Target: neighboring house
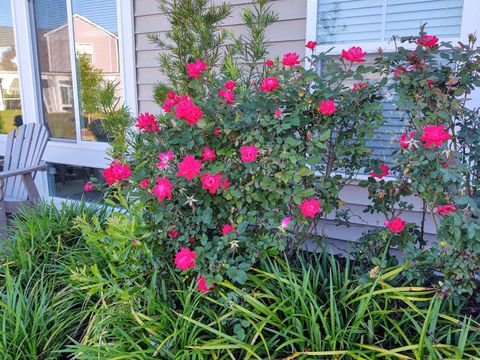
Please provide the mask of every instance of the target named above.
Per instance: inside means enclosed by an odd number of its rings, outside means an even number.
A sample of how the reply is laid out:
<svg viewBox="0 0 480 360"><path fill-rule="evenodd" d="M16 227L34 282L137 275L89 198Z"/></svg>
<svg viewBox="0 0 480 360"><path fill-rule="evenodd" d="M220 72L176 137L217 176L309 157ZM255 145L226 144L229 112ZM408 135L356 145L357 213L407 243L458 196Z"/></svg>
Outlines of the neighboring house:
<svg viewBox="0 0 480 360"><path fill-rule="evenodd" d="M58 113L72 111L73 92L72 87L69 42L69 25L65 23L45 33L38 38L39 48L45 49L41 65L45 106L48 113ZM78 14L73 14L73 21L76 54L87 57L92 67L102 71L105 78L116 81L120 81L119 65L118 36L90 20Z"/></svg>
<svg viewBox="0 0 480 360"><path fill-rule="evenodd" d="M70 126L68 135L60 136L49 143L45 157L53 165L49 176L38 180L44 196L77 197L81 192L81 185L88 174L93 174L108 163L104 156L108 145L84 137L84 122L79 104L80 95L78 91L80 80L76 70L76 55L82 54L90 59L92 65L103 70L104 74L119 75L125 101L133 113L160 112L159 107L151 100L154 83L163 79L158 69L158 49L147 38L150 33L165 33L169 28L168 22L158 9L158 0L0 0L0 29L14 26L24 120L29 121L46 121L65 132L65 126ZM279 13L279 21L268 29L268 44L271 57L280 56L287 52L296 52L304 56L306 40L318 40L320 50L331 50L332 56L338 56L342 49L352 46L360 46L372 55L379 46L388 52L394 45L389 41L392 35L414 35L422 23L428 23L427 30L445 40L466 40L467 33L480 32L480 0L274 0L271 7ZM363 210L368 202L366 191L353 182L344 189L340 196L351 213L352 226L349 230L328 220L323 226L328 237L335 240L335 246L344 248L348 241L357 239L360 233L383 224L384 219L376 215L364 214ZM376 155L388 162L392 149L397 146L392 140L402 128L401 116L387 100L395 94L386 94L385 113L386 124L370 143ZM251 0L226 0L234 6L232 16L225 21L224 26L234 33L241 34L245 27L241 19L242 8L253 6ZM62 90L54 96L49 94L44 83L39 79L45 79L48 72L61 73L64 78L58 81L58 85L71 90ZM416 207L404 216L408 221L419 221L419 202L413 199ZM426 231L433 236L434 226L427 221ZM65 111L69 117L60 117L55 111ZM102 45L97 47L97 39L102 37ZM0 30L0 44L5 41ZM473 100L480 103L480 95ZM89 38L96 33L96 40ZM32 26L37 30L32 35ZM224 0L214 0L214 4Z"/></svg>

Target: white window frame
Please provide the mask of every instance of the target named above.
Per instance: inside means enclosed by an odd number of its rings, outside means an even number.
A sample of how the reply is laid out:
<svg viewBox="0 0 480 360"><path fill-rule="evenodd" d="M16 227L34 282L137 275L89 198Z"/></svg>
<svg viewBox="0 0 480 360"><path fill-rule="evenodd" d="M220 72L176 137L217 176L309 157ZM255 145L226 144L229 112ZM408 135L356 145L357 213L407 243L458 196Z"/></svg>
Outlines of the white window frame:
<svg viewBox="0 0 480 360"><path fill-rule="evenodd" d="M17 54L23 119L24 123L41 122L43 117L42 93L38 82L36 42L31 9L32 0L10 0L11 4L15 43ZM134 22L134 7L133 0L116 0L119 46L120 76L123 90L122 99L133 114L137 114L137 99ZM107 158L108 144L100 142L84 141L81 136L80 122L76 121L77 140L73 142L49 141L43 158L45 162L96 168L105 168L111 160ZM52 198L49 193L47 176L44 172L37 176L36 183L43 198ZM70 38L73 39L72 14L71 0L66 0L70 29ZM5 155L6 135L0 135L0 155ZM77 119L79 120L79 101L75 98L75 111ZM77 73L73 70L72 77L74 88L77 83ZM75 57L74 45L72 47L71 56ZM72 66L77 62L73 57ZM74 92L74 97L78 96L78 92Z"/></svg>
<svg viewBox="0 0 480 360"><path fill-rule="evenodd" d="M460 40L467 42L469 34L476 33L478 38L477 45L480 43L480 0L464 0L462 15L461 29L459 38L439 39L442 41L450 41L454 44ZM379 48L382 48L384 52L394 51L395 44L391 42L379 42L357 43L350 43L319 45L315 48L315 55L328 51L332 55L340 55L343 49L348 49L353 46L358 46L368 53L377 53ZM318 0L307 0L306 29L306 41L317 40ZM472 98L469 100L472 106L480 106L480 89L478 88L472 92ZM369 176L365 174L358 174L355 178L356 181L369 179ZM402 47L414 49L416 44L402 44ZM307 60L304 65L307 69L311 67L311 63ZM394 177L385 177L386 180L392 180L397 179Z"/></svg>

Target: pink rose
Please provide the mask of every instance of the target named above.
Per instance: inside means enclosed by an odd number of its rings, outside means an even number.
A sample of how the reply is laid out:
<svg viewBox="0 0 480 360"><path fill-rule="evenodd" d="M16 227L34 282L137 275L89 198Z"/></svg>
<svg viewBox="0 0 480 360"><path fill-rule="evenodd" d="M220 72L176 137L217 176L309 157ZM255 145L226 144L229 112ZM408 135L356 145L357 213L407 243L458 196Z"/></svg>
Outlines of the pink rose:
<svg viewBox="0 0 480 360"><path fill-rule="evenodd" d="M224 84L225 89L232 91L235 89L236 85L235 81L229 80Z"/></svg>
<svg viewBox="0 0 480 360"><path fill-rule="evenodd" d="M277 108L274 113L275 118L280 118L282 115L282 110L279 108Z"/></svg>
<svg viewBox="0 0 480 360"><path fill-rule="evenodd" d="M317 42L315 41L308 41L306 45L306 48L313 50L317 45Z"/></svg>
<svg viewBox="0 0 480 360"><path fill-rule="evenodd" d="M411 142L415 135L415 132L411 132L410 134L402 134L398 141L399 141L400 146L403 148L407 148L409 147Z"/></svg>
<svg viewBox="0 0 480 360"><path fill-rule="evenodd" d="M351 48L346 51L347 50L342 50L342 54L341 57L342 58L352 63L355 62L365 62L365 60L363 59L366 54L360 47L351 47Z"/></svg>
<svg viewBox="0 0 480 360"><path fill-rule="evenodd" d="M233 226L228 224L224 224L222 228L222 235L224 236L232 232L235 232L236 230L237 229Z"/></svg>
<svg viewBox="0 0 480 360"><path fill-rule="evenodd" d="M318 103L319 107L319 112L325 115L330 115L336 112L336 109L334 100L325 100L327 101L320 102Z"/></svg>
<svg viewBox="0 0 480 360"><path fill-rule="evenodd" d="M430 126L426 125L424 128L424 134L420 138L420 140L425 142L423 148L427 148L431 146L437 147L442 146L443 142L452 138L447 131L444 131L444 125L434 126L436 125Z"/></svg>
<svg viewBox="0 0 480 360"><path fill-rule="evenodd" d="M260 87L260 90L264 92L269 92L273 91L279 87L279 83L277 79L273 77L269 77L271 78L267 78L263 79L262 83Z"/></svg>
<svg viewBox="0 0 480 360"><path fill-rule="evenodd" d="M202 189L209 190L210 194L215 194L217 191L217 189L221 188L222 184L221 182L222 176L221 174L216 174L214 175L209 173L205 173L201 178L200 180L202 183Z"/></svg>
<svg viewBox="0 0 480 360"><path fill-rule="evenodd" d="M173 159L173 153L172 149L169 149L167 153L159 153L158 156L160 160L156 165L158 167L162 169L165 169L170 161Z"/></svg>
<svg viewBox="0 0 480 360"><path fill-rule="evenodd" d="M267 67L272 67L274 64L275 63L271 60L267 60L266 59L265 64Z"/></svg>
<svg viewBox="0 0 480 360"><path fill-rule="evenodd" d="M253 145L249 145L251 146L242 146L240 150L241 158L242 162L246 163L249 162L254 162L256 159L258 155L258 149Z"/></svg>
<svg viewBox="0 0 480 360"><path fill-rule="evenodd" d="M96 189L93 186L91 181L88 181L84 186L84 192L88 192L93 191Z"/></svg>
<svg viewBox="0 0 480 360"><path fill-rule="evenodd" d="M185 271L191 268L195 267L195 260L197 256L197 254L193 251L187 248L180 247L180 251L176 254L175 259L175 265L182 270Z"/></svg>
<svg viewBox="0 0 480 360"><path fill-rule="evenodd" d="M397 79L399 75L404 73L408 70L407 69L406 67L402 65L403 66L397 66L394 71L394 79Z"/></svg>
<svg viewBox="0 0 480 360"><path fill-rule="evenodd" d="M200 60L201 59L196 59L196 63L191 63L186 65L187 73L188 78L193 78L197 79L199 77L202 72L206 71L207 67L206 63Z"/></svg>
<svg viewBox="0 0 480 360"><path fill-rule="evenodd" d="M359 83L354 83L353 88L352 86L352 91L354 92L359 91L363 89L367 89L368 87L367 85L361 82L357 82Z"/></svg>
<svg viewBox="0 0 480 360"><path fill-rule="evenodd" d="M283 57L282 64L285 66L290 66L292 67L300 64L299 59L299 55L296 53L286 53Z"/></svg>
<svg viewBox="0 0 480 360"><path fill-rule="evenodd" d="M218 92L218 96L224 99L225 100L225 104L229 104L233 103L235 98L235 94L232 92L234 91L221 89Z"/></svg>
<svg viewBox="0 0 480 360"><path fill-rule="evenodd" d="M184 96L186 97L181 97L176 107L175 108L175 112L176 116L180 119L184 119L188 125L192 125L197 123L202 117L203 113L200 107L196 106L191 98Z"/></svg>
<svg viewBox="0 0 480 360"><path fill-rule="evenodd" d="M452 212L457 212L457 209L455 205L453 204L448 204L446 205L440 205L435 208L436 213L439 214L446 215Z"/></svg>
<svg viewBox="0 0 480 360"><path fill-rule="evenodd" d="M401 233L404 229L407 223L403 220L401 218L397 217L392 221L386 220L384 223L385 226L389 228L392 233Z"/></svg>
<svg viewBox="0 0 480 360"><path fill-rule="evenodd" d="M291 221L292 219L292 217L290 216L286 217L282 220L280 227L283 229L286 229Z"/></svg>
<svg viewBox="0 0 480 360"><path fill-rule="evenodd" d="M167 196L170 200L172 198L171 193L172 185L166 176L162 178L156 178L156 181L157 185L153 186L153 194L157 196L157 201L162 202Z"/></svg>
<svg viewBox="0 0 480 360"><path fill-rule="evenodd" d="M203 152L202 157L203 161L213 161L216 157L216 155L215 150L210 149L209 147L205 147Z"/></svg>
<svg viewBox="0 0 480 360"><path fill-rule="evenodd" d="M231 184L228 179L226 179L221 182L221 190L224 191L228 189L231 185Z"/></svg>
<svg viewBox="0 0 480 360"><path fill-rule="evenodd" d="M147 188L150 182L150 180L148 179L144 179L140 181L140 186L145 189L146 188Z"/></svg>
<svg viewBox="0 0 480 360"><path fill-rule="evenodd" d="M200 170L202 166L202 165L200 161L195 159L194 156L188 155L178 164L178 170L177 175L180 176L184 176L188 181L192 180L195 176L200 174Z"/></svg>
<svg viewBox="0 0 480 360"><path fill-rule="evenodd" d="M127 179L132 175L130 167L126 164L122 164L116 160L111 163L109 167L103 170L103 174L108 185L111 185L115 183L120 182Z"/></svg>
<svg viewBox="0 0 480 360"><path fill-rule="evenodd" d="M134 125L139 129L149 133L154 133L159 131L159 128L154 116L154 115L147 113L143 113L136 119L137 123Z"/></svg>
<svg viewBox="0 0 480 360"><path fill-rule="evenodd" d="M320 203L317 199L313 198L309 199L305 199L302 204L299 205L300 211L301 209L302 214L305 218L309 217L314 218L316 214L320 212L321 208L321 204Z"/></svg>
<svg viewBox="0 0 480 360"><path fill-rule="evenodd" d="M201 275L199 279L197 281L197 286L199 291L205 293L209 292L210 290L214 289L215 286L213 285L209 287L207 287L207 284L203 274Z"/></svg>
<svg viewBox="0 0 480 360"><path fill-rule="evenodd" d="M174 239L177 238L178 234L178 232L171 227L168 231L167 229L167 234L172 238Z"/></svg>
<svg viewBox="0 0 480 360"><path fill-rule="evenodd" d="M431 47L436 46L439 40L436 36L426 35L422 36L417 40L417 42L420 46Z"/></svg>

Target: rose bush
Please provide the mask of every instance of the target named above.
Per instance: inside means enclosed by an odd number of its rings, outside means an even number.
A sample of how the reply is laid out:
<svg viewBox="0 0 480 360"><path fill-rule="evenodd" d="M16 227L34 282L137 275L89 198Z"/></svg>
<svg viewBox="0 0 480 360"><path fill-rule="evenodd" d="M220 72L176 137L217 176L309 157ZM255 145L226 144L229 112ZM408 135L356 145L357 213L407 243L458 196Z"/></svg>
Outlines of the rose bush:
<svg viewBox="0 0 480 360"><path fill-rule="evenodd" d="M363 246L357 257L377 274L395 260L390 250L397 247L406 254L409 281L428 283L437 281L436 274L443 274L442 283L445 295L461 296L474 291L478 260L478 210L471 198L478 196L478 110L467 108L467 98L478 81L478 53L472 37L468 45L453 46L423 32L409 40L417 46L414 51L401 48L391 56L380 54L375 67L364 65L366 53L359 47L344 49L339 57L315 53L316 41L307 42L307 59L289 51L279 59L265 59L264 28L277 19L265 1L260 1L256 12L245 11L243 16L251 35L236 39L221 61L218 49L225 34L201 12L191 20L211 27L211 37L193 36L189 39L190 52L179 36L181 31L196 32L175 23L174 14L188 16L178 4L171 3L172 31L167 34L172 43L166 47L172 57L172 64L168 64L168 56L162 56L162 66L170 81L155 87L155 99L165 111L157 116L142 113L136 120L137 132L124 136L132 140L129 148L114 149L115 159L105 173L111 204L122 204L147 235L133 241L137 252L146 249L145 266L162 271L164 263L176 263L178 270L197 278L200 291L206 291L225 277L243 284L248 269L261 257L286 249L291 256L306 241L322 240L320 221L327 217L348 220L339 195L344 185L364 168L371 177L361 185L368 187L371 204L366 211L383 213L385 229L364 235L360 242ZM399 107L407 116L406 131L398 140L399 147L394 167L370 159L371 151L365 143L382 123L379 92L389 80L397 94ZM409 195L418 195L423 202L420 224L408 223L402 213L414 207L405 200ZM440 246L428 246L425 225L427 216L432 216L440 238ZM365 75L373 72L382 73L380 81L367 81ZM200 44L203 38L215 46L213 50ZM216 21L226 14L221 10ZM303 59L309 69L301 66Z"/></svg>
<svg viewBox="0 0 480 360"><path fill-rule="evenodd" d="M443 295L453 297L456 301L474 294L478 286L478 276L480 269L480 215L475 199L478 194L478 177L479 109L470 104L469 99L475 87L480 85L480 51L475 45L475 38L470 36L468 44L460 43L455 47L423 32L422 28L420 36L404 40L416 45L413 50L401 47L394 53L379 59L379 70L386 74L394 74L391 86L398 95L397 107L404 112L406 121L406 132L398 138L399 149L394 156L395 167L391 170L397 180L388 182L371 178L361 184L368 188L372 204L366 211L383 213L388 229L368 234L361 239L362 246L361 255L368 262L383 267L396 260L390 252L392 246L404 251L409 269L409 280L419 283L437 284L441 287ZM418 196L422 201L421 215L416 223L406 223L401 217L404 210L411 210L413 206L406 201L408 195ZM437 233L438 243L430 244L425 233L426 219L431 219ZM386 167L377 163L375 167Z"/></svg>
<svg viewBox="0 0 480 360"><path fill-rule="evenodd" d="M315 69L317 63L325 59L327 54L313 55L306 60L314 66L309 71L300 65L299 54L288 53L270 66L264 64L259 78L244 83L241 76L233 80L220 72L213 77L208 65L200 59L193 60L184 68L192 93L179 94L169 91L162 103L164 113L157 116L142 113L137 119L132 152L124 165L117 159L104 172L110 195L127 208L151 236L136 242L137 248L145 246L162 261L175 262L181 271L191 271L209 286L225 277L243 284L246 278L246 272L260 257L288 248L291 254L308 238L315 239L320 218L334 214L340 205L339 192L345 183L359 171L370 153L365 143L382 121L376 93L381 83L373 83L355 90L345 84L346 79L363 80L363 74L374 69L361 65L352 71L352 64L362 62L365 55L358 47L347 50L339 63L329 63L321 77Z"/></svg>

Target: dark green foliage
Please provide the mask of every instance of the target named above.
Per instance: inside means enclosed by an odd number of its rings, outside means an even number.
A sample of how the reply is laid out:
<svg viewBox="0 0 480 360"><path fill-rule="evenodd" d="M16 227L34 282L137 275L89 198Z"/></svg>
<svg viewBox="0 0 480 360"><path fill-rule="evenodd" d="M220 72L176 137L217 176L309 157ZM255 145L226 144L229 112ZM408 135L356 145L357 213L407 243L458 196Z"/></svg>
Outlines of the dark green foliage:
<svg viewBox="0 0 480 360"><path fill-rule="evenodd" d="M71 288L64 285L62 279L53 275L51 266L39 266L32 275L28 275L23 271L12 274L9 270L7 265L3 265L2 273L5 270L5 277L0 279L0 358L6 360L32 360L55 359L61 358L60 351L65 350L66 345L70 343L70 337L78 336L83 331L82 322L85 316L83 309L83 299L75 295Z"/></svg>
<svg viewBox="0 0 480 360"><path fill-rule="evenodd" d="M139 259L148 255L141 246L131 248L132 237L141 244L142 232L135 220L118 213L106 220L105 209L83 205L66 206L59 210L46 204L25 210L15 220L16 228L14 235L24 252L13 251L1 262L0 289L0 358L7 360L62 359L66 358L87 359L231 359L330 358L335 355L340 359L372 359L381 355L388 358L438 359L442 358L473 359L480 355L479 324L470 317L460 315L461 309L439 299L435 289L404 286L401 267L379 270L367 281L358 282L351 272L351 264L343 259L337 260L324 252L320 255L300 255L297 261L290 263L280 258L265 259L247 278L243 286L237 286L227 281L217 284L216 290L205 295L197 291L194 278L185 278L171 268L161 274L154 268L139 268ZM35 268L23 265L25 254L36 254ZM18 241L22 236L26 238L40 241Z"/></svg>
<svg viewBox="0 0 480 360"><path fill-rule="evenodd" d="M89 205L82 203L65 204L59 208L47 203L40 203L32 207L26 207L12 219L11 236L3 242L0 262L0 359L14 360L62 359L61 351L65 351L67 345L71 343L71 338L79 337L84 330L84 321L89 315L83 310L88 301L82 294L81 290L72 288L69 284L70 264L78 264L89 256L85 251L81 239L82 233L75 226L77 217L81 215L86 219L96 218L103 222L110 212L98 205Z"/></svg>

